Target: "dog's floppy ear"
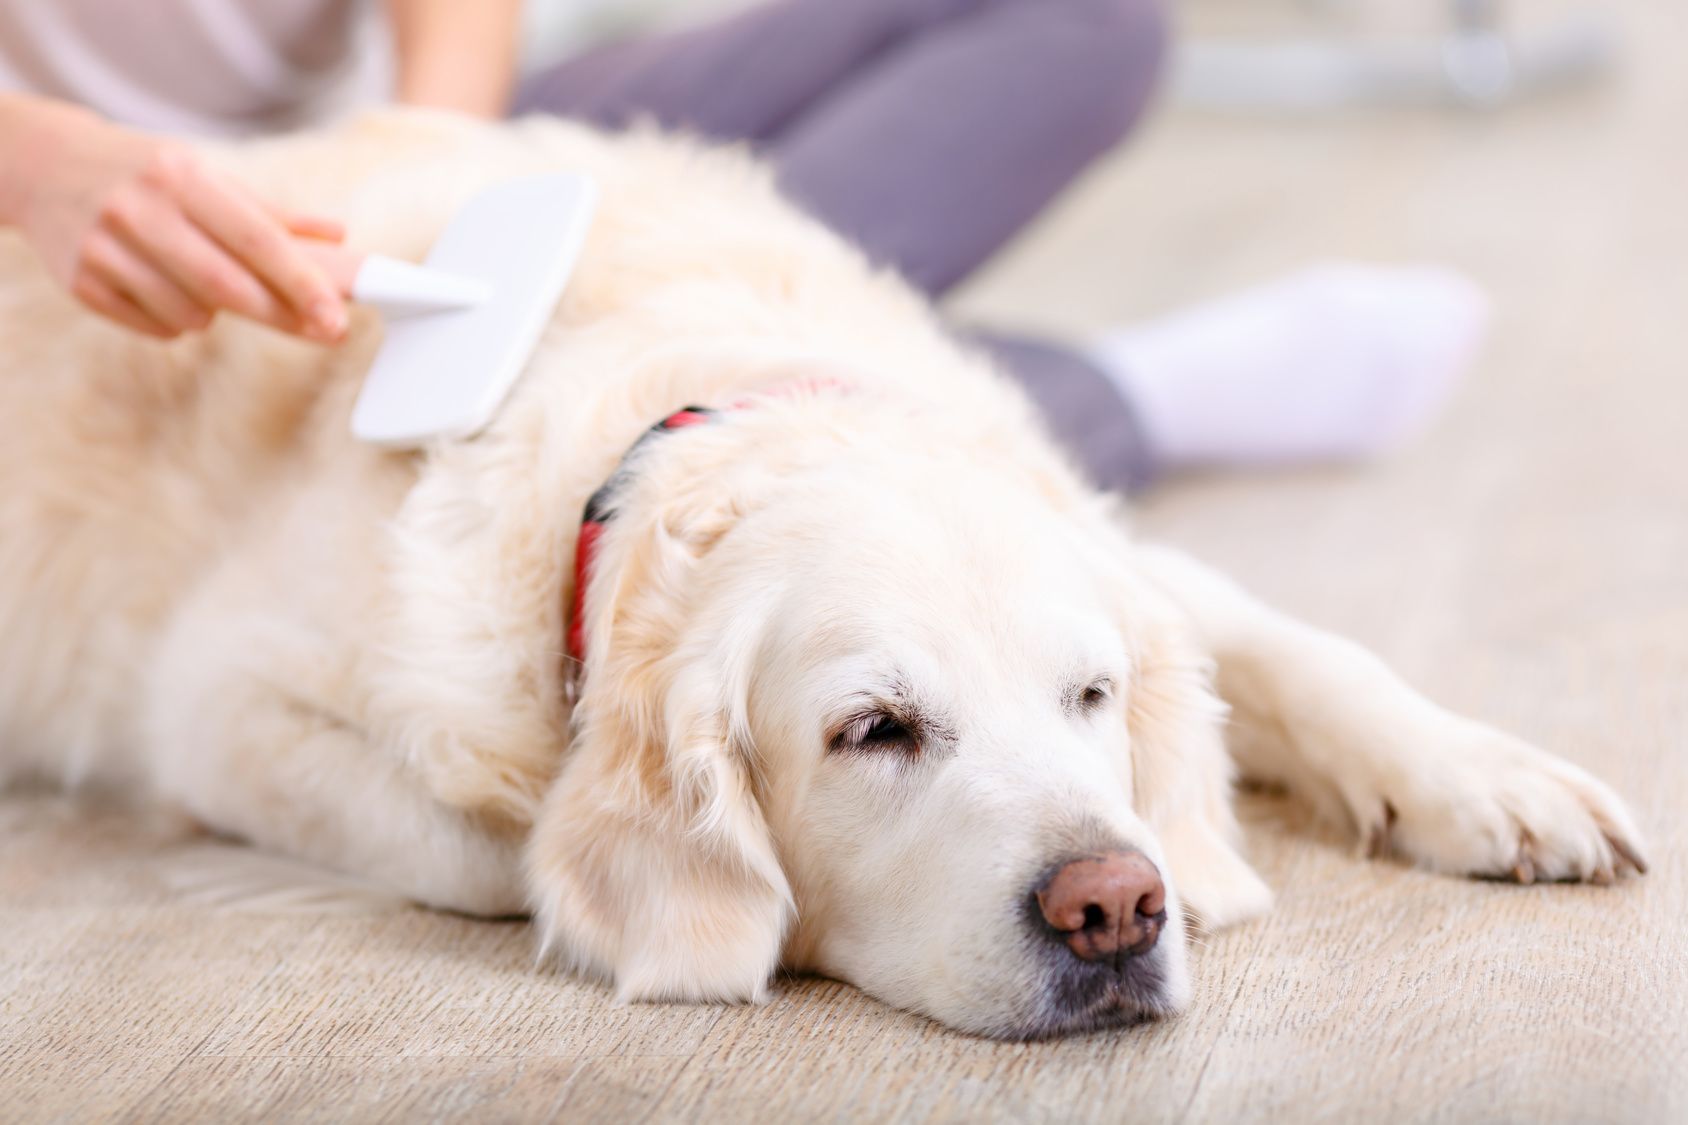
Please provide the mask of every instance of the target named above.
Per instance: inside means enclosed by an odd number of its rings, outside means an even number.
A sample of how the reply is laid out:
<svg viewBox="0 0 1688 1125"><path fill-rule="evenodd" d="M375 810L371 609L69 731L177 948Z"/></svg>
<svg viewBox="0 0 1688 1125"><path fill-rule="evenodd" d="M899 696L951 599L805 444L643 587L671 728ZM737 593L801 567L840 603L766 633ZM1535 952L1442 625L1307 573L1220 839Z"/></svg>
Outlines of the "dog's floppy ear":
<svg viewBox="0 0 1688 1125"><path fill-rule="evenodd" d="M1129 540L1110 525L1104 536L1106 578L1120 626L1134 653L1135 668L1127 699L1134 808L1159 839L1173 882L1186 908L1207 928L1219 928L1264 912L1271 905L1272 893L1239 851L1240 832L1232 806L1233 763L1224 743L1225 705L1214 692L1212 659L1198 647L1193 629L1173 600L1133 570Z"/></svg>
<svg viewBox="0 0 1688 1125"><path fill-rule="evenodd" d="M582 730L569 762L547 799L529 846L528 879L545 948L575 968L612 980L622 999L748 1000L761 998L778 961L792 909L790 894L743 763L733 749L725 715L690 698L686 688L676 684L667 707L633 699L604 700Z"/></svg>
<svg viewBox="0 0 1688 1125"><path fill-rule="evenodd" d="M703 558L739 515L738 505L667 481L671 502L636 523L633 510L611 523L600 550L605 574L590 590L588 657L567 762L549 793L528 846L528 884L545 948L575 968L612 980L621 999L745 1000L762 998L779 958L794 904L755 791L753 760L743 711L754 639L738 614L726 629L700 623L708 599L698 588Z"/></svg>

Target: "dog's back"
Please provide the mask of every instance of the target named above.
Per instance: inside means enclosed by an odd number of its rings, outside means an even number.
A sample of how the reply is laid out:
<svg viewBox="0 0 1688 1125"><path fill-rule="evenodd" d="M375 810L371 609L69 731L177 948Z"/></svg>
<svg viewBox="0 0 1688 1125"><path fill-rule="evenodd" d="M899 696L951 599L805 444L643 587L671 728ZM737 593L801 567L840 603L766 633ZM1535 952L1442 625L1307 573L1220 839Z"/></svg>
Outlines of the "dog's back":
<svg viewBox="0 0 1688 1125"><path fill-rule="evenodd" d="M125 761L145 739L136 724L158 638L186 602L216 583L269 583L253 600L274 599L278 618L377 632L388 525L420 477L449 477L452 462L490 457L487 447L544 436L556 474L534 501L574 512L649 421L685 402L718 400L782 374L809 374L813 355L850 367L853 378L936 395L962 366L913 293L871 273L855 253L777 200L767 172L746 159L655 136L614 139L551 120L494 128L427 114L376 115L332 133L246 146L211 154L281 203L345 218L357 246L418 258L455 207L476 189L501 178L551 168L582 170L600 179L605 199L575 279L511 403L485 440L414 457L358 447L345 433L349 405L380 336L372 315L357 314L348 344L324 350L224 317L208 332L160 346L89 315L51 284L19 239L0 235L0 397L0 761L0 775L24 770L68 778L130 774Z"/></svg>

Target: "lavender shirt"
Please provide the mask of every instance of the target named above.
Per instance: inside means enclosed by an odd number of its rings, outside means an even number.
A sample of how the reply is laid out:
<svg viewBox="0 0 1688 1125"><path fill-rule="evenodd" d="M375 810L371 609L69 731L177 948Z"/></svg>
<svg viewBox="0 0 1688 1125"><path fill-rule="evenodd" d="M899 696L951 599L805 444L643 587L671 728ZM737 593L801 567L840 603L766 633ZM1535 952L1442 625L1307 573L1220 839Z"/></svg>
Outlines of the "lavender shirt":
<svg viewBox="0 0 1688 1125"><path fill-rule="evenodd" d="M155 131L224 137L275 131L319 121L362 103L384 99L391 87L390 37L381 34L379 4L364 0L0 0L0 90L33 93L85 105L113 121Z"/></svg>

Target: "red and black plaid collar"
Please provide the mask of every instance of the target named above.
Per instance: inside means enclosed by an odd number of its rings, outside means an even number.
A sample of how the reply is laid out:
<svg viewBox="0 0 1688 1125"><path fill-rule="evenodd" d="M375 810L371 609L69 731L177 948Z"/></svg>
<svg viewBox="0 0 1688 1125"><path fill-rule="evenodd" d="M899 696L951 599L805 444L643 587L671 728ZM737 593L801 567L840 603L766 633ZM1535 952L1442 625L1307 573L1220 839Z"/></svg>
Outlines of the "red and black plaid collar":
<svg viewBox="0 0 1688 1125"><path fill-rule="evenodd" d="M585 505L575 551L572 600L567 631L567 655L575 661L583 663L585 658L585 597L604 527L616 513L616 498L631 475L638 454L658 436L676 430L707 422L718 416L720 412L709 407L687 406L667 416L647 429L629 448L607 481L592 494Z"/></svg>

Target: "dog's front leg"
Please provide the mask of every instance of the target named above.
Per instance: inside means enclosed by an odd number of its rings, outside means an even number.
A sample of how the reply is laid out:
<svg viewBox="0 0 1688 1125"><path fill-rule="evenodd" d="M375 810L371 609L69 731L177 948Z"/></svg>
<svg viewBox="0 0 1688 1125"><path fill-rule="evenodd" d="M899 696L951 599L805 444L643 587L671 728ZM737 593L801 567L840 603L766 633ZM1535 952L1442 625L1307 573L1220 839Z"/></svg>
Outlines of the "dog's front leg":
<svg viewBox="0 0 1688 1125"><path fill-rule="evenodd" d="M519 852L525 833L516 825L498 825L441 801L400 752L369 737L347 700L358 677L313 637L278 629L273 619L208 596L182 614L165 638L149 677L142 737L150 778L162 795L214 830L287 855L360 877L424 904L479 915L506 915L525 912Z"/></svg>
<svg viewBox="0 0 1688 1125"><path fill-rule="evenodd" d="M1149 577L1183 607L1218 664L1218 689L1235 714L1233 749L1245 776L1285 783L1346 816L1373 854L1394 851L1435 870L1480 876L1606 882L1623 869L1646 870L1639 837L1623 804L1609 788L1586 772L1513 737L1447 711L1418 694L1362 647L1289 618L1254 599L1225 577L1180 553L1162 548L1143 548L1140 561Z"/></svg>

